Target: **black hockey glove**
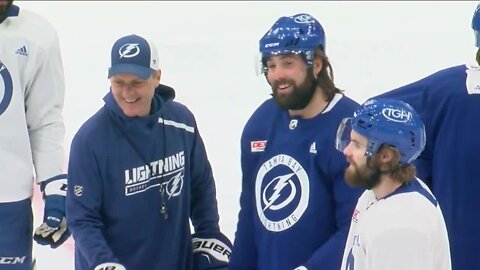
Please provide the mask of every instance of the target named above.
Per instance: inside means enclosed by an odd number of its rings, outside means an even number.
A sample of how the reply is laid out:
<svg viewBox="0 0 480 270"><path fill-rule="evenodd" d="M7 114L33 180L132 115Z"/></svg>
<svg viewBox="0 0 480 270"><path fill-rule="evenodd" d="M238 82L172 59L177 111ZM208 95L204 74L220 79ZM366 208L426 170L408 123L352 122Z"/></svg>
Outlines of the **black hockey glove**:
<svg viewBox="0 0 480 270"><path fill-rule="evenodd" d="M192 235L193 241L193 250L194 270L224 270L228 269L228 265L232 248L232 243L225 235L220 232L214 232L212 233L196 233Z"/></svg>

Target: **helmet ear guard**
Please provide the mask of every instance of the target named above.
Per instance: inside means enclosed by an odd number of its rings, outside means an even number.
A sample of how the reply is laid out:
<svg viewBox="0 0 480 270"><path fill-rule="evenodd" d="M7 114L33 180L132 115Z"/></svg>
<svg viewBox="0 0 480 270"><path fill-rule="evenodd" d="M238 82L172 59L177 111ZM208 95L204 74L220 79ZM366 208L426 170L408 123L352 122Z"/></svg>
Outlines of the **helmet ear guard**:
<svg viewBox="0 0 480 270"><path fill-rule="evenodd" d="M325 35L322 25L312 16L305 13L302 13L291 16L280 17L259 41L259 48L260 56L257 63L261 68L259 73L265 74L267 70L265 62L268 57L287 54L302 54L308 66L313 66L314 52L319 46L324 52L325 48Z"/></svg>

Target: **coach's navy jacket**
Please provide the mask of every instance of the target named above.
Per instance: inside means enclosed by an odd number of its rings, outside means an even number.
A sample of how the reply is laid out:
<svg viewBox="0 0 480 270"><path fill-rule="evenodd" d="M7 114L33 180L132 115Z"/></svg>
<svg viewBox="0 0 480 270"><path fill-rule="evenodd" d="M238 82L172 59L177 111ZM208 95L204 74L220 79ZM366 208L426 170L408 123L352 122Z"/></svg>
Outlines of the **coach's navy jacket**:
<svg viewBox="0 0 480 270"><path fill-rule="evenodd" d="M126 117L109 92L104 99L106 105L82 125L72 141L68 170L69 178L67 198L67 220L75 241L75 270L91 270L97 265L107 262L119 262L129 269L163 270L168 269L192 269L192 243L189 219L190 217L196 232L219 231L215 185L210 164L193 115L185 106L174 101L175 90L161 84L156 90L152 106L152 113L147 117Z"/></svg>

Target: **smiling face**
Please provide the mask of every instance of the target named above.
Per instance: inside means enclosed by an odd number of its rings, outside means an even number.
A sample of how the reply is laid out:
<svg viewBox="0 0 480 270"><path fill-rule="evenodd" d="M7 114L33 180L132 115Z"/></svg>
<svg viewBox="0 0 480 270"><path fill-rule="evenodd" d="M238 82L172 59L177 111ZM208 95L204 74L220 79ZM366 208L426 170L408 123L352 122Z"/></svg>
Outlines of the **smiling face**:
<svg viewBox="0 0 480 270"><path fill-rule="evenodd" d="M271 56L266 62L267 71L266 76L272 88L273 96L279 106L284 109L291 110L297 110L305 108L311 100L316 88L312 69L308 68L301 55L293 54L294 53L276 56Z"/></svg>
<svg viewBox="0 0 480 270"><path fill-rule="evenodd" d="M115 100L126 116L133 117L141 117L149 115L151 108L152 99L156 88L160 82L160 71L158 70L151 75L146 81L135 75L127 73L120 73L111 77L110 79L111 83L111 90Z"/></svg>

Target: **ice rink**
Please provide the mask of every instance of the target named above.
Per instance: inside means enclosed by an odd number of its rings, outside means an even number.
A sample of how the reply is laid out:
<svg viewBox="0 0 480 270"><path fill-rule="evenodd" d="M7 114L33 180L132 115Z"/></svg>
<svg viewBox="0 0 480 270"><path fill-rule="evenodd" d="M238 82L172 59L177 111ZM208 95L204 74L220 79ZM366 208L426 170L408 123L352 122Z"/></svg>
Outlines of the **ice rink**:
<svg viewBox="0 0 480 270"><path fill-rule="evenodd" d="M16 4L46 17L57 29L62 49L67 88L64 115L66 130L66 156L72 138L82 123L103 105L102 99L109 87L107 76L111 46L118 37L134 33L150 37L156 44L159 51L162 71L162 82L175 88L177 92L177 100L189 106L196 116L213 168L216 179L221 222L224 232L233 240L239 207L241 181L239 144L243 126L254 109L270 95L270 89L263 76L255 76L255 58L259 39L280 16L305 12L314 15L326 29L326 50L334 69L336 85L359 103L371 96L416 80L445 67L474 61L476 49L470 24L477 2L457 1L356 2L282 1L209 2L103 1L17 1ZM65 245L56 250L36 246L37 270L73 270L73 242L71 238ZM37 193L35 199L36 225L40 223L42 212L42 202Z"/></svg>

